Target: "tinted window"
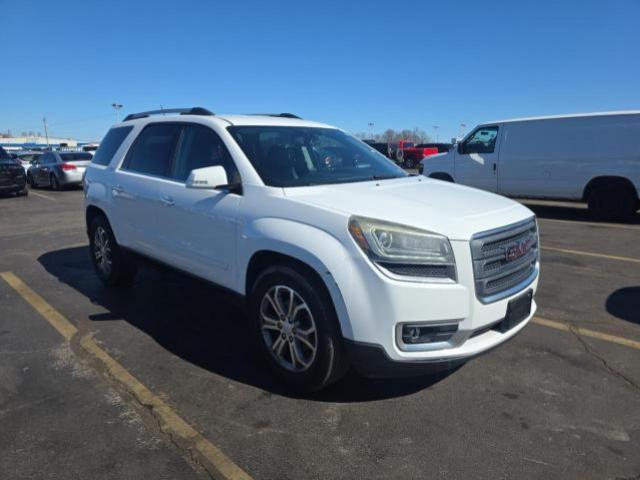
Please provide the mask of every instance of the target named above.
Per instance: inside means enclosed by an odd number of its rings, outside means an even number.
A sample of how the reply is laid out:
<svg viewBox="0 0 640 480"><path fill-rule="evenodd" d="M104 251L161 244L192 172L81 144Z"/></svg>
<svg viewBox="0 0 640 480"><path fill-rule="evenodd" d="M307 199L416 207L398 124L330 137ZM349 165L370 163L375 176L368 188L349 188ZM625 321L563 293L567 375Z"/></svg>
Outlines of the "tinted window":
<svg viewBox="0 0 640 480"><path fill-rule="evenodd" d="M337 129L298 127L248 126L227 128L242 149L266 185L281 187L354 182L403 177L408 176L402 169L371 147Z"/></svg>
<svg viewBox="0 0 640 480"><path fill-rule="evenodd" d="M100 165L108 165L110 162L113 156L133 128L132 126L112 128L103 139L92 160L93 163Z"/></svg>
<svg viewBox="0 0 640 480"><path fill-rule="evenodd" d="M172 171L172 177L180 181L185 181L192 170L212 166L223 166L226 170L229 183L235 183L240 181L235 165L226 147L218 135L210 128L200 125L191 124L184 127L178 143L177 151Z"/></svg>
<svg viewBox="0 0 640 480"><path fill-rule="evenodd" d="M92 155L88 153L61 153L60 156L62 160L67 162L76 161L87 161L92 160Z"/></svg>
<svg viewBox="0 0 640 480"><path fill-rule="evenodd" d="M466 141L461 144L461 149L460 153L466 154L479 153L493 153L495 149L495 145L498 132L498 127L484 127L478 129L468 137Z"/></svg>
<svg viewBox="0 0 640 480"><path fill-rule="evenodd" d="M157 176L169 176L173 154L177 139L181 129L181 125L172 123L149 124L140 134L131 148L126 158L124 169L132 171Z"/></svg>

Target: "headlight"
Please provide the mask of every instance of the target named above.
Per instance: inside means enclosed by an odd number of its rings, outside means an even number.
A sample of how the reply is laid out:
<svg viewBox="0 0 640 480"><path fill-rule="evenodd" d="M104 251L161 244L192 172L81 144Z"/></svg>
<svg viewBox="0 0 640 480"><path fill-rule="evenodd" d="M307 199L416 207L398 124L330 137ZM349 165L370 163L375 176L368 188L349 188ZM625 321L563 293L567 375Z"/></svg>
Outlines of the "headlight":
<svg viewBox="0 0 640 480"><path fill-rule="evenodd" d="M405 226L377 220L354 216L349 219L349 231L358 245L374 263L393 275L415 277L420 277L444 280L456 280L455 260L451 246L447 238L441 235Z"/></svg>

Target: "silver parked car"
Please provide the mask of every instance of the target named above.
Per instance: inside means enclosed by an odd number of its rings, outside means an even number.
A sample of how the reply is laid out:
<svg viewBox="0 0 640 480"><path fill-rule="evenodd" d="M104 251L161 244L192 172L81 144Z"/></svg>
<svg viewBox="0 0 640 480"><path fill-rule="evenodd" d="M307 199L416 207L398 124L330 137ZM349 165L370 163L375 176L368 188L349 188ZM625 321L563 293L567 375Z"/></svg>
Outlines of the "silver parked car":
<svg viewBox="0 0 640 480"><path fill-rule="evenodd" d="M29 168L27 174L27 180L30 186L35 188L45 186L49 187L54 190L58 190L64 186L81 185L84 172L86 167L91 163L92 157L91 153L81 152L64 152L50 151L45 153L33 162Z"/></svg>

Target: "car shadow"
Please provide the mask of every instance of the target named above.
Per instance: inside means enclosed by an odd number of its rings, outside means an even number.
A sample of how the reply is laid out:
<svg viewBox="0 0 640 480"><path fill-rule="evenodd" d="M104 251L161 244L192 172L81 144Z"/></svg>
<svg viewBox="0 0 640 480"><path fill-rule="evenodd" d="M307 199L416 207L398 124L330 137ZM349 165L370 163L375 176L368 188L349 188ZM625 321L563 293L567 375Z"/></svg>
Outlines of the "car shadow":
<svg viewBox="0 0 640 480"><path fill-rule="evenodd" d="M617 290L608 297L605 304L607 312L618 318L634 324L640 325L640 286L633 287L625 287Z"/></svg>
<svg viewBox="0 0 640 480"><path fill-rule="evenodd" d="M283 396L326 402L362 402L404 396L424 389L444 379L450 373L400 379L373 380L360 377L350 372L344 379L320 392L304 395L286 388L274 378L257 352L252 341L247 318L237 298L207 283L164 267L145 264L140 270L135 283L131 288L111 289L103 286L94 273L89 257L88 247L74 247L45 253L38 260L48 272L86 297L93 303L102 306L108 312L88 316L91 322L123 320L147 334L168 351L184 360L221 376ZM144 355L143 351L133 355Z"/></svg>
<svg viewBox="0 0 640 480"><path fill-rule="evenodd" d="M583 222L598 223L616 223L632 225L640 225L640 214L637 213L627 219L618 221L600 221L591 217L588 210L579 204L573 206L569 206L565 204L559 205L530 203L525 199L518 200L534 212L537 217L544 219L550 219Z"/></svg>

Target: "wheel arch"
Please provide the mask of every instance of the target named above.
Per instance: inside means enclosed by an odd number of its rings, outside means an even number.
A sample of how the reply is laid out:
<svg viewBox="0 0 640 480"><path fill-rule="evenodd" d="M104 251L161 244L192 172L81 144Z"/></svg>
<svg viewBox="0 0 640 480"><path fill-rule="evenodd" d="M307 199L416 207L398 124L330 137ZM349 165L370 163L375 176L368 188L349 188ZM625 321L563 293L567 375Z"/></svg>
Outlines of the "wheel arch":
<svg viewBox="0 0 640 480"><path fill-rule="evenodd" d="M352 338L352 329L343 295L334 276L339 267L341 261L344 266L346 252L338 240L327 233L311 226L280 219L262 219L255 225L246 232L247 242L244 246L247 249L239 254L240 259L238 267L239 275L239 287L248 298L252 286L260 272L272 265L281 264L289 264L313 277L323 288L330 298L337 315L342 336Z"/></svg>
<svg viewBox="0 0 640 480"><path fill-rule="evenodd" d="M428 177L434 179L445 181L449 182L454 183L454 179L453 178L449 173L443 172L434 172L430 174L429 173Z"/></svg>
<svg viewBox="0 0 640 480"><path fill-rule="evenodd" d="M621 176L598 176L591 179L586 185L583 191L582 198L583 201L588 201L590 195L594 188L601 185L611 184L623 186L633 192L633 193L638 201L638 193L634 185L631 180L625 177Z"/></svg>
<svg viewBox="0 0 640 480"><path fill-rule="evenodd" d="M99 216L104 216L107 221L109 221L105 212L100 208L94 205L87 205L85 212L85 218L87 233L92 221Z"/></svg>

